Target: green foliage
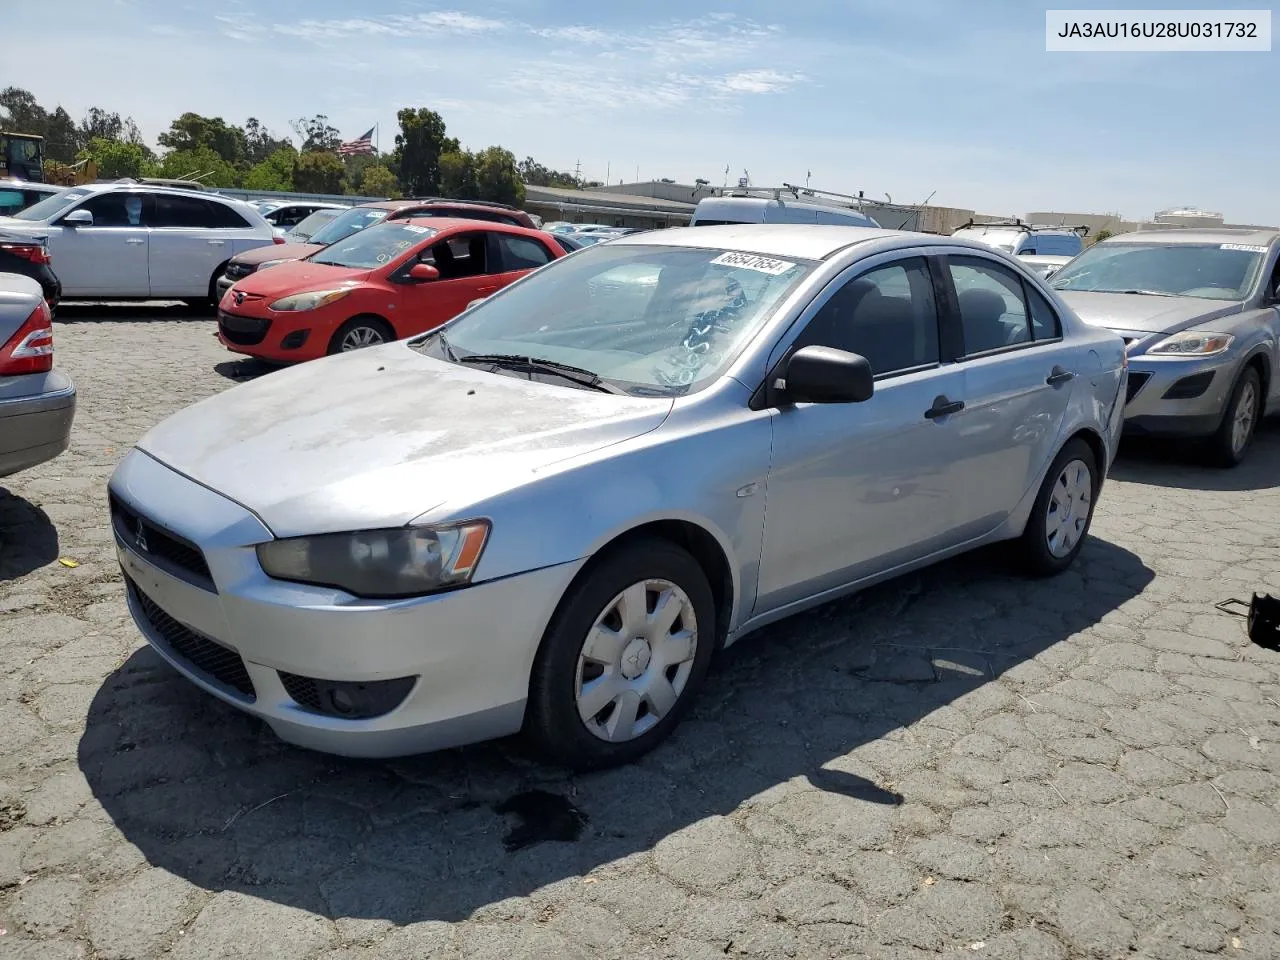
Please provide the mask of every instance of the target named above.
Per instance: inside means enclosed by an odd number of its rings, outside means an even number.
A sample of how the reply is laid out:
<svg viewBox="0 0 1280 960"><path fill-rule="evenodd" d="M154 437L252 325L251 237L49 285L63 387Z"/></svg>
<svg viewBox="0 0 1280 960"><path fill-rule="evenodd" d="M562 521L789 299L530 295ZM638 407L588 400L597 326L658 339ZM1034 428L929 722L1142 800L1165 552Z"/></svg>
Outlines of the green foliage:
<svg viewBox="0 0 1280 960"><path fill-rule="evenodd" d="M440 177L439 192L448 198L467 200L479 199L479 189L476 176L476 157L470 151L456 150L442 154L439 159Z"/></svg>
<svg viewBox="0 0 1280 960"><path fill-rule="evenodd" d="M292 145L286 144L252 167L244 177L242 186L247 189L274 192L288 192L294 190L294 166L298 157L298 152Z"/></svg>
<svg viewBox="0 0 1280 960"><path fill-rule="evenodd" d="M172 151L186 153L204 149L210 150L225 162L232 165L243 162L247 152L245 132L240 128L226 123L221 117L205 117L188 111L171 123L169 130L160 134L157 140L160 145Z"/></svg>
<svg viewBox="0 0 1280 960"><path fill-rule="evenodd" d="M197 179L208 187L235 187L239 179L236 169L214 150L206 145L191 149L175 149L164 155L156 166L154 175L166 178Z"/></svg>
<svg viewBox="0 0 1280 960"><path fill-rule="evenodd" d="M364 196L372 196L397 198L402 195L399 184L396 178L388 168L380 164L374 164L366 168L360 181L360 194Z"/></svg>
<svg viewBox="0 0 1280 960"><path fill-rule="evenodd" d="M77 137L82 150L88 148L94 139L113 141L142 146L151 160L155 155L146 147L139 128L131 117L121 118L120 113L110 112L96 106L89 109L77 129Z"/></svg>
<svg viewBox="0 0 1280 960"><path fill-rule="evenodd" d="M474 158L476 187L479 199L519 206L525 201L525 190L514 154L501 146L491 146L476 154Z"/></svg>
<svg viewBox="0 0 1280 960"><path fill-rule="evenodd" d="M74 162L75 156L81 145L75 123L67 112L60 106L49 112L39 105L33 94L24 89L12 86L0 91L0 127L10 132L30 134L45 137L45 158L65 163Z"/></svg>
<svg viewBox="0 0 1280 960"><path fill-rule="evenodd" d="M1114 235L1109 229L1103 228L1096 233L1092 240L1093 243L1097 243L1107 239Z"/></svg>
<svg viewBox="0 0 1280 960"><path fill-rule="evenodd" d="M243 127L246 147L245 161L251 165L260 164L282 149L294 150L290 139L274 137L269 130L254 117L250 117Z"/></svg>
<svg viewBox="0 0 1280 960"><path fill-rule="evenodd" d="M297 156L293 169L293 189L299 192L333 194L342 193L345 168L340 158L331 152L305 151Z"/></svg>
<svg viewBox="0 0 1280 960"><path fill-rule="evenodd" d="M426 196L439 194L441 190L440 158L443 154L459 152L458 140L447 137L445 122L439 114L427 108L404 108L398 112L397 117L401 131L395 138L395 157L400 182L410 196Z"/></svg>
<svg viewBox="0 0 1280 960"><path fill-rule="evenodd" d="M94 137L89 140L88 145L77 153L76 160L92 160L97 163L99 179L116 179L124 177L140 178L150 175L154 165L154 159L149 150L142 144L101 137Z"/></svg>
<svg viewBox="0 0 1280 960"><path fill-rule="evenodd" d="M319 114L309 118L302 118L292 121L291 125L295 133L302 142L301 152L335 152L342 142L339 131L328 123L327 115Z"/></svg>
<svg viewBox="0 0 1280 960"><path fill-rule="evenodd" d="M365 155L361 154L342 157L345 169L344 179L347 193L354 195L362 194L361 184L365 173L368 169L379 164L379 158L375 155Z"/></svg>
<svg viewBox="0 0 1280 960"><path fill-rule="evenodd" d="M538 162L531 157L527 157L517 165L520 177L524 184L539 186L570 188L578 188L582 185L572 174L551 169Z"/></svg>

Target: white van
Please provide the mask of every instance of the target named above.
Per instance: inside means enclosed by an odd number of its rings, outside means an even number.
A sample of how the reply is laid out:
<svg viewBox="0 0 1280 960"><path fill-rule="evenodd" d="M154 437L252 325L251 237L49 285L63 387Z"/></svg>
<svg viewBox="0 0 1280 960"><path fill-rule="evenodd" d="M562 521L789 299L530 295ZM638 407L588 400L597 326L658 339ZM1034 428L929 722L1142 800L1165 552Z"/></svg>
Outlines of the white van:
<svg viewBox="0 0 1280 960"><path fill-rule="evenodd" d="M851 207L829 206L798 199L785 199L776 191L772 197L745 196L716 196L703 198L696 206L690 226L758 223L811 223L880 228L879 224L871 217Z"/></svg>

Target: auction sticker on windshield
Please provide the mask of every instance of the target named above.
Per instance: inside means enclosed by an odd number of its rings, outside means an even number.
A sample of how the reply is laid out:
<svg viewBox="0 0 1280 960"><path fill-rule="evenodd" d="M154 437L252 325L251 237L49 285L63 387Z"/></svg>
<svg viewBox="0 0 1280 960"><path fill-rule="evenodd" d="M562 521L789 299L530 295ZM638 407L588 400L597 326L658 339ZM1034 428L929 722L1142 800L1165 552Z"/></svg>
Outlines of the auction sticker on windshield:
<svg viewBox="0 0 1280 960"><path fill-rule="evenodd" d="M1266 253L1267 247L1263 246L1231 243L1225 243L1220 245L1220 249L1225 250L1231 250L1258 253Z"/></svg>
<svg viewBox="0 0 1280 960"><path fill-rule="evenodd" d="M795 267L795 263L757 255L735 252L727 252L711 260L711 264L751 270L774 276L780 275Z"/></svg>

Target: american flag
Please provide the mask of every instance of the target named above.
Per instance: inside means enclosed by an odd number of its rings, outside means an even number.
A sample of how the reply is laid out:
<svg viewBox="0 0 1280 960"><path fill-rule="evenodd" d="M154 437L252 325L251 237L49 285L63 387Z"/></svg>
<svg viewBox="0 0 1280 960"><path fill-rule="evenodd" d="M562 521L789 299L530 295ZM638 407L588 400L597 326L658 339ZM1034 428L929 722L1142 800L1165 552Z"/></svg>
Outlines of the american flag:
<svg viewBox="0 0 1280 960"><path fill-rule="evenodd" d="M372 143L372 137L376 126L368 131L360 137L354 140L341 143L336 152L341 156L348 156L362 154L372 154L374 150Z"/></svg>

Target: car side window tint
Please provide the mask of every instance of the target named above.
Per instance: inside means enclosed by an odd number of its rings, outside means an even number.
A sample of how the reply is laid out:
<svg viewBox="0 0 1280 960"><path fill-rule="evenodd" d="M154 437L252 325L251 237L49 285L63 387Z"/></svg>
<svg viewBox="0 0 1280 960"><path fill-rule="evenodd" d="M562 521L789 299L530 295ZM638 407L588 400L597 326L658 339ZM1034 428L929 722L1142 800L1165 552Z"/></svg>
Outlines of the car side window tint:
<svg viewBox="0 0 1280 960"><path fill-rule="evenodd" d="M154 208L149 195L133 192L101 192L87 199L75 209L85 209L93 215L95 227L130 227L148 226Z"/></svg>
<svg viewBox="0 0 1280 960"><path fill-rule="evenodd" d="M1029 285L1025 285L1027 297L1029 303L1033 336L1034 341L1040 341L1056 339L1062 336L1060 321L1055 311L1044 297Z"/></svg>
<svg viewBox="0 0 1280 960"><path fill-rule="evenodd" d="M534 269L547 263L553 258L542 244L530 238L504 234L497 234L497 242L502 262L502 268L507 271L513 271Z"/></svg>
<svg viewBox="0 0 1280 960"><path fill-rule="evenodd" d="M215 225L213 221L212 204L200 199L177 195L158 194L155 198L155 214L149 225L160 228L207 228Z"/></svg>
<svg viewBox="0 0 1280 960"><path fill-rule="evenodd" d="M965 343L966 354L970 355L1030 342L1032 338L1021 279L1011 271L995 263L978 258L949 257L948 266L956 292Z"/></svg>
<svg viewBox="0 0 1280 960"><path fill-rule="evenodd" d="M241 214L230 206L216 201L208 200L202 200L208 209L209 226L221 228L245 228L250 225Z"/></svg>
<svg viewBox="0 0 1280 960"><path fill-rule="evenodd" d="M797 346L824 345L858 354L866 358L877 377L938 363L940 359L938 313L928 268L923 258L910 258L874 268L845 283L816 313L797 342Z"/></svg>
<svg viewBox="0 0 1280 960"><path fill-rule="evenodd" d="M418 258L423 262L435 265L442 280L458 279L486 274L486 242L485 235L481 233L450 237L433 245Z"/></svg>

